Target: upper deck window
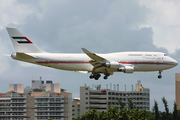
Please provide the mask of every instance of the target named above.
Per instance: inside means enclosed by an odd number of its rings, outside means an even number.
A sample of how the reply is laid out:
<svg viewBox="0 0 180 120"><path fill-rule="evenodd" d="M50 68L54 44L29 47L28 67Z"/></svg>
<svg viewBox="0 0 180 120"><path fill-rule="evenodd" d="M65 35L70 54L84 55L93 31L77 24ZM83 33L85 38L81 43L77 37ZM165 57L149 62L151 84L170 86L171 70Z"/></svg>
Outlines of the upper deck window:
<svg viewBox="0 0 180 120"><path fill-rule="evenodd" d="M164 56L167 56L167 54L164 54Z"/></svg>

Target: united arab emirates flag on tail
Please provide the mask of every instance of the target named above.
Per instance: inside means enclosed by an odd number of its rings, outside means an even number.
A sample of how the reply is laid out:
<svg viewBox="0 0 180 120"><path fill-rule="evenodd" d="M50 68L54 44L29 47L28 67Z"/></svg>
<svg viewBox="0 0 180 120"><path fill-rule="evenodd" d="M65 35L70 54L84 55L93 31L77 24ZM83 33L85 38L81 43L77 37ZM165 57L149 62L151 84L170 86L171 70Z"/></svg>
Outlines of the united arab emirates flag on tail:
<svg viewBox="0 0 180 120"><path fill-rule="evenodd" d="M32 44L32 43L28 38L24 37L12 37L13 39L19 43L28 43Z"/></svg>

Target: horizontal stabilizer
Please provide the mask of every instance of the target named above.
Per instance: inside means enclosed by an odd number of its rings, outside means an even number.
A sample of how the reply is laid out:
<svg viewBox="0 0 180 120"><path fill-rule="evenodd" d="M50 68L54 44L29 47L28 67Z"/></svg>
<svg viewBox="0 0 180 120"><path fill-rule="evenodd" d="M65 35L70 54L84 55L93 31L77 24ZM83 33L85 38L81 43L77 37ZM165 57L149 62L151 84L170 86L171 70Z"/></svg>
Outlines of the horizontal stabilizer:
<svg viewBox="0 0 180 120"><path fill-rule="evenodd" d="M17 52L16 54L16 58L17 57L25 59L37 59L37 57L29 55L25 53L21 53Z"/></svg>

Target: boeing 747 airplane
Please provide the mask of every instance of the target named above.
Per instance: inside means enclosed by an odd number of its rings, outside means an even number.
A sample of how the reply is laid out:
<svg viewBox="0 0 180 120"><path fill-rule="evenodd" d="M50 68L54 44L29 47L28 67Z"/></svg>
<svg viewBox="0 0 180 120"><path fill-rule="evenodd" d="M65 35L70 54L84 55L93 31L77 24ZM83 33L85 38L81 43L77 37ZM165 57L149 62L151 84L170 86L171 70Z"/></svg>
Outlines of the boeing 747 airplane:
<svg viewBox="0 0 180 120"><path fill-rule="evenodd" d="M139 71L137 72L159 71L159 73L158 78L162 78L161 72L164 70L172 68L179 64L178 63L178 62L170 57L166 54L161 52L119 52L115 53L99 54L93 53L84 48L82 48L82 49L85 54L82 53L78 54L55 53L49 53L45 52L38 47L23 34L16 28L13 28L7 27L7 30L16 52L11 55L13 59L30 63L40 65L57 69L87 73L91 72L90 78L93 79L97 80L100 78L101 74L104 74L104 79L106 79L115 72L133 73L134 72Z"/></svg>

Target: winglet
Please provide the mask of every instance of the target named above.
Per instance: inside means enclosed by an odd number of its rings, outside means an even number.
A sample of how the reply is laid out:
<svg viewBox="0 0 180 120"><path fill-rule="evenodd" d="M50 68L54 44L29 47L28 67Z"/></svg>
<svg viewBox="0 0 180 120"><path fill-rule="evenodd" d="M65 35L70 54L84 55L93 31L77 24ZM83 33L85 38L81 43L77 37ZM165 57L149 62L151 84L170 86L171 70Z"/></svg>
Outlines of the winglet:
<svg viewBox="0 0 180 120"><path fill-rule="evenodd" d="M91 52L84 48L80 48L84 51L83 52L87 54L87 53L91 53Z"/></svg>

